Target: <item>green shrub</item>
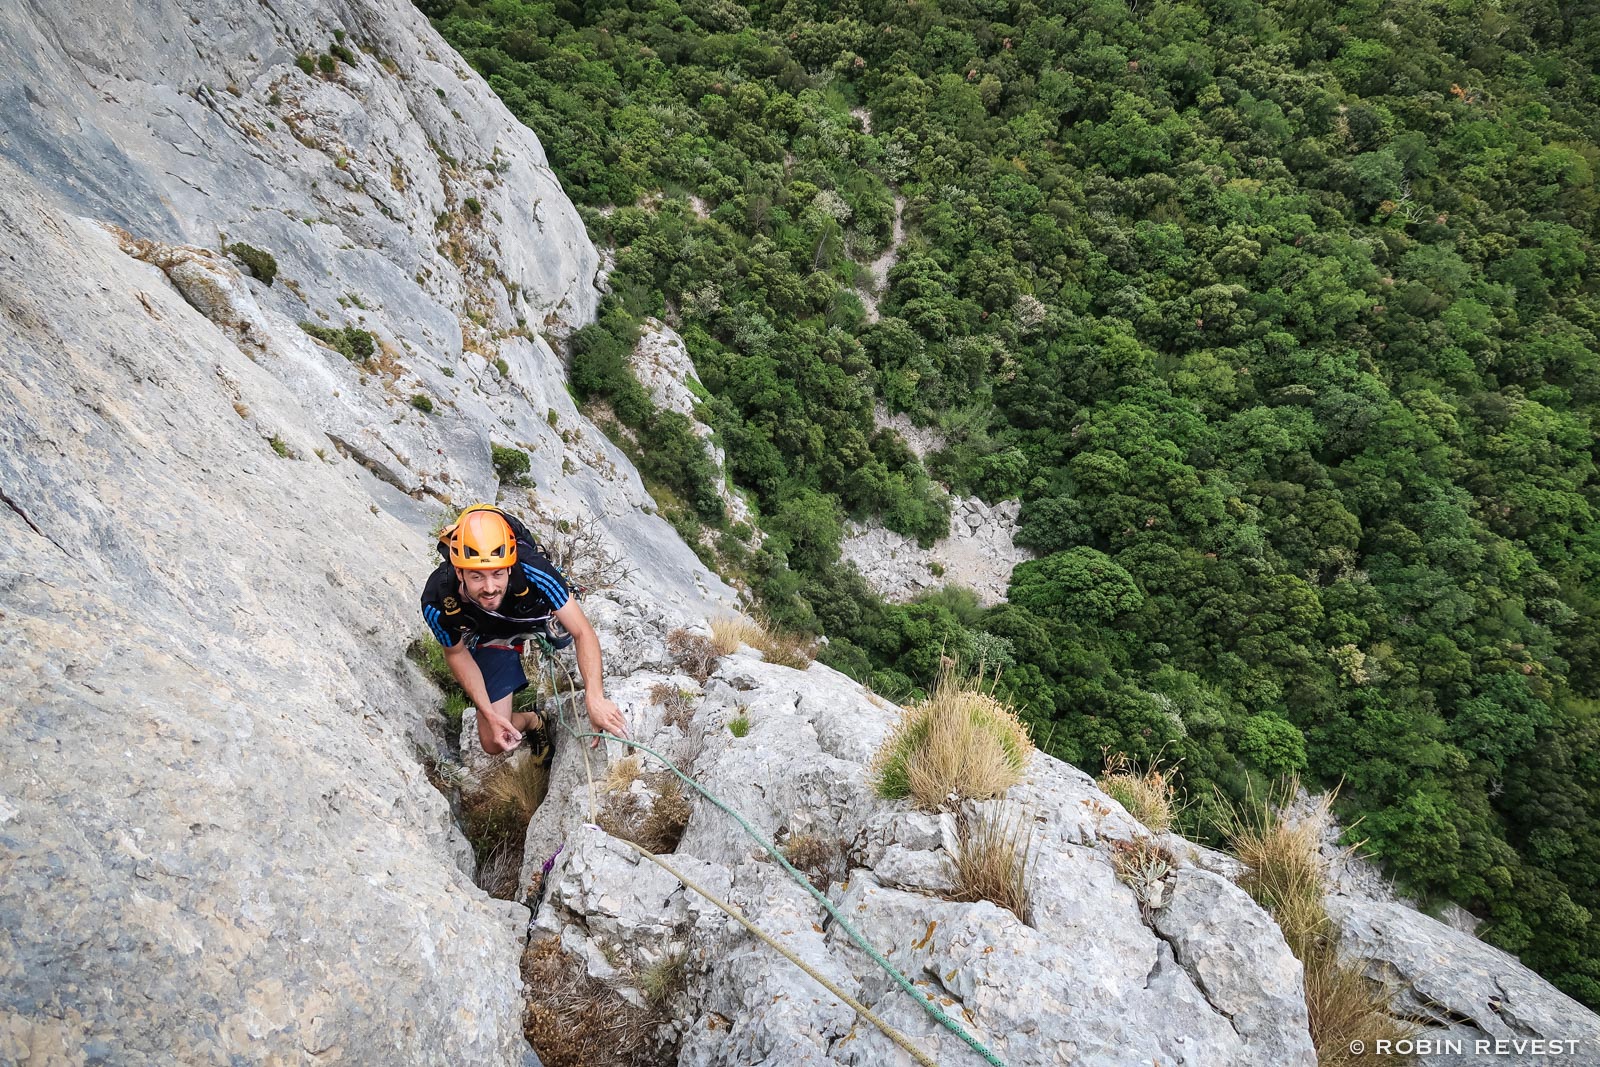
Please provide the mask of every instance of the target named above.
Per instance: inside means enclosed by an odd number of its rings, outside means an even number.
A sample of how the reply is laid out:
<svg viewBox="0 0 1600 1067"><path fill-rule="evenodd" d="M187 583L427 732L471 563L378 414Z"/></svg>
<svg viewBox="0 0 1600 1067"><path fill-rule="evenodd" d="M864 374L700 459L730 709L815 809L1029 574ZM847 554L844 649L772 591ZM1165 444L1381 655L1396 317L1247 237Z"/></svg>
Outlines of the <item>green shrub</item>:
<svg viewBox="0 0 1600 1067"><path fill-rule="evenodd" d="M464 205L470 214L475 215L481 214L482 210L482 204L476 197L467 197L464 201Z"/></svg>
<svg viewBox="0 0 1600 1067"><path fill-rule="evenodd" d="M364 362L372 356L376 347L373 335L368 331L352 326L340 328L328 327L303 320L299 325L303 331L337 351L353 362Z"/></svg>
<svg viewBox="0 0 1600 1067"><path fill-rule="evenodd" d="M269 443L275 453L282 458L292 458L293 452L289 445L276 435L274 435L270 438Z"/></svg>
<svg viewBox="0 0 1600 1067"><path fill-rule="evenodd" d="M349 65L356 65L356 58L352 51L340 43L335 43L329 46L329 53L340 61Z"/></svg>
<svg viewBox="0 0 1600 1067"><path fill-rule="evenodd" d="M515 448L496 445L492 445L492 463L501 481L516 485L526 485L530 467L530 458L526 452Z"/></svg>
<svg viewBox="0 0 1600 1067"><path fill-rule="evenodd" d="M317 58L317 66L320 71L325 74L331 74L335 72L336 68L336 60L331 54L323 54Z"/></svg>
<svg viewBox="0 0 1600 1067"><path fill-rule="evenodd" d="M242 242L236 242L226 246L226 251L242 262L254 277L270 287L276 277L278 266L274 256L267 252Z"/></svg>
<svg viewBox="0 0 1600 1067"><path fill-rule="evenodd" d="M295 65L309 76L315 74L315 61L309 54L301 53L295 60Z"/></svg>
<svg viewBox="0 0 1600 1067"><path fill-rule="evenodd" d="M727 724L730 731L735 737L742 738L746 736L750 730L751 722L747 714L741 713L739 716L733 719Z"/></svg>
<svg viewBox="0 0 1600 1067"><path fill-rule="evenodd" d="M419 393L412 396L409 403L416 409L422 412L430 414L435 410L433 402L427 395Z"/></svg>

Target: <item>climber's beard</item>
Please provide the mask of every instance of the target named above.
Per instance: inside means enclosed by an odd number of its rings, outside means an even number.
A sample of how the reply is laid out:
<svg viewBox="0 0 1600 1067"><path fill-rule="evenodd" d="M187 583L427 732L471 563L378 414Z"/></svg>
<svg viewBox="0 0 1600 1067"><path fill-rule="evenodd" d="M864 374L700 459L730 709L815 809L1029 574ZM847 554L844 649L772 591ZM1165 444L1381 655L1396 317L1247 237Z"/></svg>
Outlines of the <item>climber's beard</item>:
<svg viewBox="0 0 1600 1067"><path fill-rule="evenodd" d="M490 571L458 570L463 596L485 610L497 610L504 598L508 585L509 568Z"/></svg>

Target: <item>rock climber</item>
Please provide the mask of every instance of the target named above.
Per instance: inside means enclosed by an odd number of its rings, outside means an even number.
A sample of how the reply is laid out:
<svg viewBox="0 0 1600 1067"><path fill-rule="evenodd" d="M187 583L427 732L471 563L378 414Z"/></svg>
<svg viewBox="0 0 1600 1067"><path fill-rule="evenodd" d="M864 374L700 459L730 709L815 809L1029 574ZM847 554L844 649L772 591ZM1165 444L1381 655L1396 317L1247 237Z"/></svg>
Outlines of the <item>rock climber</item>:
<svg viewBox="0 0 1600 1067"><path fill-rule="evenodd" d="M527 638L546 632L552 619L570 635L582 679L587 714L594 731L628 737L624 717L615 703L604 695L600 641L561 571L552 564L519 521L491 505L475 505L439 535L442 562L429 576L421 597L422 612L435 638L443 645L445 661L476 710L477 733L485 753L496 754L514 750L526 736L535 758L548 763L553 751L554 734L535 711L513 711L513 696L529 684L522 663L522 647Z"/></svg>

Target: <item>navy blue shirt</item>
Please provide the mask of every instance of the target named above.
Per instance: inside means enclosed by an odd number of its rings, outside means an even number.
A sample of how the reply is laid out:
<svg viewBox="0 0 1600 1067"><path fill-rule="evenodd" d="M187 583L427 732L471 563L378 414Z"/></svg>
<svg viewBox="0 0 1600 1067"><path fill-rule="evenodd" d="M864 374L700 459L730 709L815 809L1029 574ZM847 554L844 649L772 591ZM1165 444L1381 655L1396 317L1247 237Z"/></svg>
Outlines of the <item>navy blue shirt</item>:
<svg viewBox="0 0 1600 1067"><path fill-rule="evenodd" d="M553 612L564 606L571 597L570 586L560 571L532 545L519 539L517 549L518 562L511 568L506 594L498 611L483 609L463 596L454 567L447 560L441 563L428 578L421 597L422 612L433 634L443 646L452 647L463 642L473 645L479 640L501 641L540 631Z"/></svg>

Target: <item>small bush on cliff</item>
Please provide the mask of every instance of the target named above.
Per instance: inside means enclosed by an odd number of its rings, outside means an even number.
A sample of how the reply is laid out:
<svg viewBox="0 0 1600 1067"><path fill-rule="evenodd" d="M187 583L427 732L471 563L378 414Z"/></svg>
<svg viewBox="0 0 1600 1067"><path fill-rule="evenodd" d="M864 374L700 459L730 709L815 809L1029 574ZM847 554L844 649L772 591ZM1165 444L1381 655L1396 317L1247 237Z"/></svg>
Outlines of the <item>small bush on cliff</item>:
<svg viewBox="0 0 1600 1067"><path fill-rule="evenodd" d="M236 242L227 246L226 251L242 262L250 270L251 275L270 287L277 275L278 265L273 255L265 251L242 242Z"/></svg>
<svg viewBox="0 0 1600 1067"><path fill-rule="evenodd" d="M531 466L530 456L523 450L505 446L492 445L492 462L498 476L502 482L518 486L525 486L529 484L528 476Z"/></svg>
<svg viewBox="0 0 1600 1067"><path fill-rule="evenodd" d="M298 324L304 332L343 355L352 362L362 362L370 358L375 350L375 341L371 332L352 326L340 328L328 327L307 321Z"/></svg>
<svg viewBox="0 0 1600 1067"><path fill-rule="evenodd" d="M691 813L691 807L676 778L667 770L641 773L634 771L620 771L615 780L608 780L608 788L596 823L611 836L631 841L652 853L659 854L673 851L682 837ZM648 787L643 793L629 788L635 777Z"/></svg>
<svg viewBox="0 0 1600 1067"><path fill-rule="evenodd" d="M612 588L627 582L636 571L615 547L605 527L597 515L575 520L561 520L540 530L539 537L548 558L574 583L587 591L598 591Z"/></svg>
<svg viewBox="0 0 1600 1067"><path fill-rule="evenodd" d="M814 887L821 892L825 892L834 881L843 881L848 872L847 843L841 839L829 838L816 834L800 834L791 837L780 847L784 857L789 863L808 877Z"/></svg>
<svg viewBox="0 0 1600 1067"><path fill-rule="evenodd" d="M667 647L680 669L703 685L715 669L719 653L712 639L680 627L670 632L667 638Z"/></svg>
<svg viewBox="0 0 1600 1067"><path fill-rule="evenodd" d="M951 798L980 800L995 799L1021 781L1035 746L1014 709L980 688L977 681L962 681L946 668L931 697L907 709L874 758L872 768L876 791L885 798L912 796L920 807L936 811Z"/></svg>

